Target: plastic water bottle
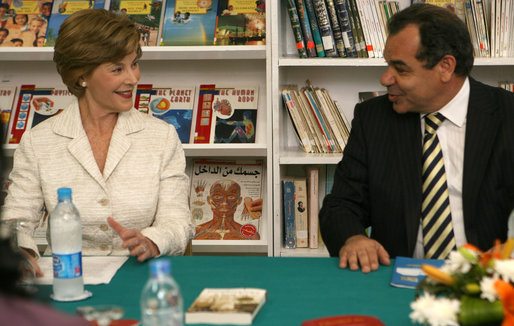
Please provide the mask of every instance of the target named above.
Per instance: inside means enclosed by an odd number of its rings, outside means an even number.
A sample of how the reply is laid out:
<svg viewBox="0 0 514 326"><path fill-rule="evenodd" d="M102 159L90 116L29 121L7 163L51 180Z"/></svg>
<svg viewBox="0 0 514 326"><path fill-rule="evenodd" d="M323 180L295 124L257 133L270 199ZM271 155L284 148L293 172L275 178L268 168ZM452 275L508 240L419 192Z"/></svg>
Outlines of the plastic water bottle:
<svg viewBox="0 0 514 326"><path fill-rule="evenodd" d="M180 289L178 285L171 275L171 262L167 259L161 258L150 261L150 278L147 282L142 292L140 300L143 326L183 326L183 301Z"/></svg>
<svg viewBox="0 0 514 326"><path fill-rule="evenodd" d="M57 300L72 300L77 298L84 294L84 287L82 273L82 232L81 221L79 213L72 201L72 192L70 188L60 188L57 190L58 196L58 203L50 215L49 225L50 231L50 241L52 250L54 279L53 280L53 297Z"/></svg>

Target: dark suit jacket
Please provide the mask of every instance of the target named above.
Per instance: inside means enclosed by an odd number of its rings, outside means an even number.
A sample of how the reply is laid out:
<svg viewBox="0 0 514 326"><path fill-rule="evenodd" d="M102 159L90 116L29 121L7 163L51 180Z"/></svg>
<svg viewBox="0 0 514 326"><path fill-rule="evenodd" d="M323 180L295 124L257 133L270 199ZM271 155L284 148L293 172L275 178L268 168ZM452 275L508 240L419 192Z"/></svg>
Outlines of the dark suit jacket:
<svg viewBox="0 0 514 326"><path fill-rule="evenodd" d="M421 214L421 159L422 147L420 117L418 113L397 114L385 95L356 105L350 138L344 152L343 158L336 169L332 193L326 196L319 216L322 236L331 256L336 256L348 237L358 234L365 234L365 227L372 226L371 237L381 243L391 256L413 256ZM495 239L506 240L508 217L514 206L514 94L499 88L488 86L470 78L470 96L467 117L464 157L463 186L463 215L467 241L484 250L491 248Z"/></svg>

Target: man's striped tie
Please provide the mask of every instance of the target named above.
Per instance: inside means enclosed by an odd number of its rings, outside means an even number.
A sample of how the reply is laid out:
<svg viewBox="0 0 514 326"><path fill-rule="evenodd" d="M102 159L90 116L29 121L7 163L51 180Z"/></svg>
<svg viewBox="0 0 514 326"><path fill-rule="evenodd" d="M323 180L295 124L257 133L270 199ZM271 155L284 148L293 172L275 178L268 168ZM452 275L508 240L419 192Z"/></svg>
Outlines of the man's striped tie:
<svg viewBox="0 0 514 326"><path fill-rule="evenodd" d="M423 146L422 189L422 216L423 238L425 258L441 259L445 259L452 250L456 249L456 245L454 235L451 216L448 190L443 157L441 147L437 136L436 131L445 118L440 113L430 114L425 116L425 130Z"/></svg>

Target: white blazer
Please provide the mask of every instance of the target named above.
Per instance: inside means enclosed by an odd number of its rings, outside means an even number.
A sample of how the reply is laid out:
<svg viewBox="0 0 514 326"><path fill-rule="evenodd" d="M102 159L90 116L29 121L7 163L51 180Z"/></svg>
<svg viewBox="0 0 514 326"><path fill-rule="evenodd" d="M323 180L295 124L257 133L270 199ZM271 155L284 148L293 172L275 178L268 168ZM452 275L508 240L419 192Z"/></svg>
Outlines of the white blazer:
<svg viewBox="0 0 514 326"><path fill-rule="evenodd" d="M46 207L50 213L57 203L57 188L62 187L72 187L72 198L81 215L83 231L83 255L127 255L129 250L121 248L122 242L117 233L108 226L106 219L110 216L126 228L137 228L157 245L162 255L181 255L194 232L188 201L189 189L189 179L185 173L185 158L182 146L174 127L163 121L132 109L128 112L120 113L113 132L103 173L99 169L92 152L88 138L82 125L77 98L62 113L39 124L31 130L25 132L14 155L14 165L9 177L10 184L2 213L2 218L19 218L26 221L18 233L19 246L32 249L37 253L37 248L33 238L34 230L42 217L41 211Z"/></svg>

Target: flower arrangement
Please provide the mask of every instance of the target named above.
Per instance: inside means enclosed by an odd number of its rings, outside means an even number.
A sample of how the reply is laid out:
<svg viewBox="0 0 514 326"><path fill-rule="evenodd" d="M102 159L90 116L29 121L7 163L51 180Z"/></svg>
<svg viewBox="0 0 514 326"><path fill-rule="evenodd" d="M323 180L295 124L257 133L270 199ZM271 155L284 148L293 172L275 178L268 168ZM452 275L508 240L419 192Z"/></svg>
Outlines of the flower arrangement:
<svg viewBox="0 0 514 326"><path fill-rule="evenodd" d="M441 268L423 265L422 269L428 276L418 284L416 291L416 299L411 304L412 311L410 317L411 321L433 326L450 326L491 325L514 326L514 259L510 259L511 253L514 246L514 239L509 239L503 246L498 240L491 252L483 252L474 246L467 244L450 253L449 257Z"/></svg>

